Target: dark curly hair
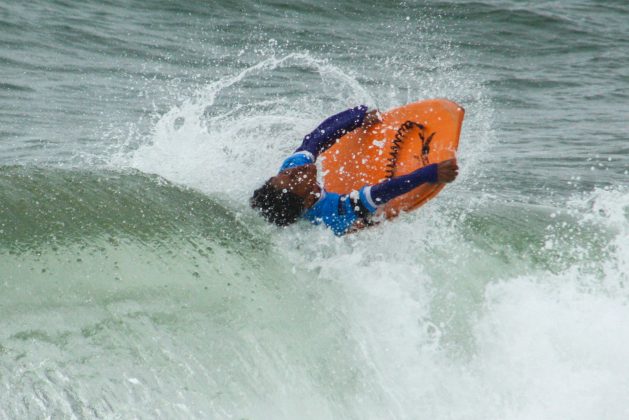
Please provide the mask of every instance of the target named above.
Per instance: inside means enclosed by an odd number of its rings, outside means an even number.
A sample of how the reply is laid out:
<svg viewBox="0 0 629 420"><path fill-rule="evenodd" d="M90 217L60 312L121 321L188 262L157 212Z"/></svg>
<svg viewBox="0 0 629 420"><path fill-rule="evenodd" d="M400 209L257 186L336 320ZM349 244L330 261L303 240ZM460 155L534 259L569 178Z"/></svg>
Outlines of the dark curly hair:
<svg viewBox="0 0 629 420"><path fill-rule="evenodd" d="M279 226L286 226L295 222L304 211L304 200L296 194L287 191L285 192L271 185L269 180L261 187L254 191L253 195L250 200L250 204L253 209L257 209L266 220Z"/></svg>

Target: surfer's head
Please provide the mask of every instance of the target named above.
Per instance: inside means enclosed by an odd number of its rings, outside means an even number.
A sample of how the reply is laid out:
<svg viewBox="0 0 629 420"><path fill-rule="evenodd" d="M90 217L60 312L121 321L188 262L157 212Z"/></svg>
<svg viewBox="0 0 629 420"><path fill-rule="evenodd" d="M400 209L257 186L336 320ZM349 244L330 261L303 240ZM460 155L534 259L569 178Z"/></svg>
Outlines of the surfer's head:
<svg viewBox="0 0 629 420"><path fill-rule="evenodd" d="M295 222L304 211L315 203L321 191L316 181L316 167L313 163L288 169L271 178L260 188L255 191L250 201L251 207L260 211L265 219L280 226L286 226Z"/></svg>

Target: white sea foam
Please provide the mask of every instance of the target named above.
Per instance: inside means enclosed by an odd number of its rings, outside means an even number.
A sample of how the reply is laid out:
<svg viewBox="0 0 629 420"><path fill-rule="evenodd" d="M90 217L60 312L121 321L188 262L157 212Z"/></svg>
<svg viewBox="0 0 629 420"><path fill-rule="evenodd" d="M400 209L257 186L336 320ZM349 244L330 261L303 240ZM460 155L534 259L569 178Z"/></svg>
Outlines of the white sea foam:
<svg viewBox="0 0 629 420"><path fill-rule="evenodd" d="M512 419L569 418L573 419L624 418L629 410L628 355L629 349L629 314L627 280L629 205L627 191L593 191L585 201L588 210L582 213L583 201L568 204L575 213L574 223L597 229L610 237L604 258L593 271L592 262L587 260L557 272L531 265L526 254L519 256L523 268L514 271L509 262L488 253L462 237L459 227L447 215L447 204L436 200L421 211L404 219L349 238L329 241L324 232L298 232L304 236L284 238L289 244L291 259L317 274L321 287L337 289L345 301L338 311L347 319L350 335L357 343L357 362L372 375L367 389L386 399L392 417ZM566 254L579 253L578 244L564 243ZM376 402L364 415L379 412ZM372 395L365 400L378 401Z"/></svg>
<svg viewBox="0 0 629 420"><path fill-rule="evenodd" d="M335 67L321 60L317 60L305 53L293 53L280 58L272 57L244 70L232 77L227 77L205 87L194 97L173 108L159 119L148 143L136 151L128 164L141 170L159 174L171 180L197 188L209 193L217 193L242 202L255 185L263 181L296 146L295 141L311 130L324 116L313 110L320 104L299 102L287 107L282 99L267 103L233 105L231 109L222 114L209 117L204 113L226 89L249 78L258 77L262 74L287 67L304 68L317 72L323 80L337 82L347 87L353 94L334 106L331 112L360 103L374 104L374 100L357 82Z"/></svg>

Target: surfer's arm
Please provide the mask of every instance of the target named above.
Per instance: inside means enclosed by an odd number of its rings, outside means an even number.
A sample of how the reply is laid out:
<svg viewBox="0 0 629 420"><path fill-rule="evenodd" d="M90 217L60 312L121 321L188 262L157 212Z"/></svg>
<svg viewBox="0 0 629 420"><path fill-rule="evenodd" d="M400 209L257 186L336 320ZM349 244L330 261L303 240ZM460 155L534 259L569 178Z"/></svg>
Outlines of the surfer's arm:
<svg viewBox="0 0 629 420"><path fill-rule="evenodd" d="M364 187L361 191L365 197L363 201L374 207L382 205L395 198L410 191L415 188L425 183L448 183L453 181L458 175L458 167L456 159L450 159L442 162L426 166L403 176L395 177L381 183L371 186ZM376 209L369 208L370 212Z"/></svg>
<svg viewBox="0 0 629 420"><path fill-rule="evenodd" d="M412 190L413 189L425 183L434 183L438 182L438 164L432 164L412 172L403 176L395 177L381 183L366 187L360 191L364 197L363 201L371 212L375 212L377 207L384 204L393 199Z"/></svg>
<svg viewBox="0 0 629 420"><path fill-rule="evenodd" d="M368 107L364 105L357 106L359 107L352 108L332 116L323 121L318 127L309 134L305 136L301 145L294 153L305 153L311 155L313 162L321 152L322 152L333 145L340 137L362 125L367 114Z"/></svg>
<svg viewBox="0 0 629 420"><path fill-rule="evenodd" d="M405 193L426 182L449 182L447 174L441 170L440 166L455 168L457 163L453 160L427 166L404 176L397 177L376 185L367 185L348 194L341 195L329 192L306 213L306 218L317 223L321 221L330 227L338 236L355 231L371 224L371 215L375 213L381 205L396 197Z"/></svg>

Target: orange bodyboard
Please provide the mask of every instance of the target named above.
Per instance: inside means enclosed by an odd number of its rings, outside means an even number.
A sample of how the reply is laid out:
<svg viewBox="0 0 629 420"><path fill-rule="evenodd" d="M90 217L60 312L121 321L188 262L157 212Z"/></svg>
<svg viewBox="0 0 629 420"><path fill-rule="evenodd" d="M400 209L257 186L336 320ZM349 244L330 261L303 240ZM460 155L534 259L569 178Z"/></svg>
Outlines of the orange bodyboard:
<svg viewBox="0 0 629 420"><path fill-rule="evenodd" d="M341 137L337 143L320 155L325 189L332 192L345 194L369 184L373 185L382 182L391 177L404 175L427 165L454 158L458 147L460 133L464 116L464 109L454 102L444 99L432 99L413 103L390 110L382 114L382 121L365 129L359 128ZM396 217L401 211L410 211L419 207L432 198L443 188L444 184L424 184L403 195L392 200L384 206L384 213L387 218Z"/></svg>

